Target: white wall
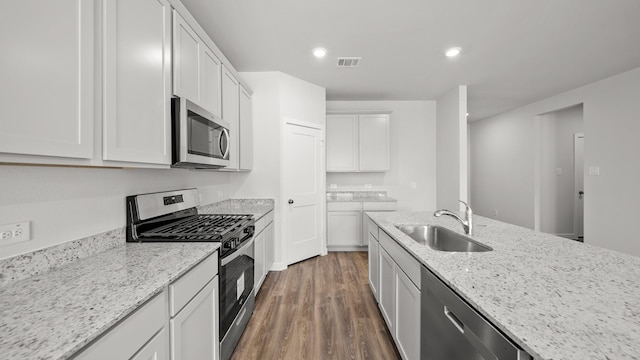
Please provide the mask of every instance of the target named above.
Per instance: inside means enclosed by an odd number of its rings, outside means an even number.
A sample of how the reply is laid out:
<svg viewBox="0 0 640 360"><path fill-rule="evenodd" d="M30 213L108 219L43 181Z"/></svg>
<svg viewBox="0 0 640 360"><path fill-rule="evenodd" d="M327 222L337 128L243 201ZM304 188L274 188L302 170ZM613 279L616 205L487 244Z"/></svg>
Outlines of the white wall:
<svg viewBox="0 0 640 360"><path fill-rule="evenodd" d="M467 86L459 86L444 94L437 99L436 146L437 200L437 207L452 210L460 208L459 200L468 201L467 168L467 123L466 119L467 107Z"/></svg>
<svg viewBox="0 0 640 360"><path fill-rule="evenodd" d="M327 184L338 184L338 190L374 190L387 191L389 195L398 199L397 210L417 211L434 210L436 206L435 185L435 116L436 110L435 101L327 101L327 111L353 110L381 110L392 111L390 118L390 170L383 173L327 173ZM372 184L372 189L365 189L363 184ZM410 186L413 181L417 184L415 190Z"/></svg>
<svg viewBox="0 0 640 360"><path fill-rule="evenodd" d="M254 141L253 148L254 154L253 171L244 173L232 173L230 181L231 194L235 198L275 198L274 226L275 248L275 269L281 269L286 267L286 260L284 256L284 248L287 242L284 224L282 174L283 125L287 118L291 118L302 121L324 125L326 121L325 116L325 89L283 73L279 72L242 72L241 76L253 91Z"/></svg>
<svg viewBox="0 0 640 360"><path fill-rule="evenodd" d="M574 228L574 200L578 193L574 189L574 134L583 132L583 116L582 105L549 113L539 117L541 133L541 139L540 154L541 158L540 175L541 186L540 193L540 230L547 233L563 235L573 235L577 232Z"/></svg>
<svg viewBox="0 0 640 360"><path fill-rule="evenodd" d="M473 203L478 214L493 217L493 209L499 209L498 219L530 228L534 227L534 128L533 124L535 116L582 103L584 115L585 153L585 169L594 165L600 168L600 176L585 176L585 242L640 256L640 242L637 238L637 204L640 199L640 169L637 156L640 152L638 109L640 94L640 67L630 71L548 98L491 118L471 123L471 172Z"/></svg>
<svg viewBox="0 0 640 360"><path fill-rule="evenodd" d="M199 187L203 196L202 203L205 204L229 198L229 175L225 173L176 169L163 170L141 169L113 169L0 165L0 224L5 224L31 220L31 241L0 247L0 259L5 258L93 235L125 226L125 196L134 194L194 187Z"/></svg>

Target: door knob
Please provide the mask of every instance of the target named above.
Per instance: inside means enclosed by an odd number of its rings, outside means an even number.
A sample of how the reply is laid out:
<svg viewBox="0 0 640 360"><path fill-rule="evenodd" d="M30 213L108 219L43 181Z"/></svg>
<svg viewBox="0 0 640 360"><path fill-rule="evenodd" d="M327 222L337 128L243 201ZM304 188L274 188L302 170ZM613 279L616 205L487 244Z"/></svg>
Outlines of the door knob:
<svg viewBox="0 0 640 360"><path fill-rule="evenodd" d="M295 202L291 199L289 199L288 202L288 204L292 204Z"/></svg>
<svg viewBox="0 0 640 360"><path fill-rule="evenodd" d="M579 196L579 199L582 199L584 194L584 191L580 191L578 192Z"/></svg>

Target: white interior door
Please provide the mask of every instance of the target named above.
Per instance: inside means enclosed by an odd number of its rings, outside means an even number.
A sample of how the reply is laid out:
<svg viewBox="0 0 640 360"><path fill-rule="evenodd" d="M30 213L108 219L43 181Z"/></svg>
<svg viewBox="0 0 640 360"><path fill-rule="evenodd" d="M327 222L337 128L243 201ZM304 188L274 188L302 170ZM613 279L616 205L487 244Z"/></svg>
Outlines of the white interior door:
<svg viewBox="0 0 640 360"><path fill-rule="evenodd" d="M286 220L286 254L287 263L291 264L321 254L322 244L322 220L321 216L322 196L322 165L323 155L322 130L313 128L286 123L284 131L284 201Z"/></svg>
<svg viewBox="0 0 640 360"><path fill-rule="evenodd" d="M584 233L584 159L583 155L584 151L584 134L575 134L574 139L574 200L574 232L577 237L583 237Z"/></svg>

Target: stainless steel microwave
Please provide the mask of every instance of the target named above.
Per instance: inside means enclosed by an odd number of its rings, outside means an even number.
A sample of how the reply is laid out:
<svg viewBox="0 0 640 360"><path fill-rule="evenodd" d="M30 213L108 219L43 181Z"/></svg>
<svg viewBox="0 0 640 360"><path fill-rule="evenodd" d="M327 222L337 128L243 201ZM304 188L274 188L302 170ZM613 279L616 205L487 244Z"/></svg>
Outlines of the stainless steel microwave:
<svg viewBox="0 0 640 360"><path fill-rule="evenodd" d="M230 138L229 133L229 125L225 122L216 118L208 111L188 100L183 98L172 98L172 138L173 142L172 151L172 167L198 169L212 169L224 167L229 165Z"/></svg>

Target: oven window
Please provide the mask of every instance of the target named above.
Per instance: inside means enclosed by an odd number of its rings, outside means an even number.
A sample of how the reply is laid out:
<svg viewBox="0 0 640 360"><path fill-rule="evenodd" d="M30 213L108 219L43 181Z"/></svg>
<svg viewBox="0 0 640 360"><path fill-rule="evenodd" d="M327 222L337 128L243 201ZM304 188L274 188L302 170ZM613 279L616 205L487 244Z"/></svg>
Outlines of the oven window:
<svg viewBox="0 0 640 360"><path fill-rule="evenodd" d="M246 301L253 290L254 282L254 247L252 243L244 252L226 265L221 266L220 271L220 316L221 320L220 327L220 339L222 340Z"/></svg>
<svg viewBox="0 0 640 360"><path fill-rule="evenodd" d="M199 116L189 110L188 115L189 130L188 149L188 153L215 158L222 158L221 145L225 145L220 143L222 128L206 119Z"/></svg>

